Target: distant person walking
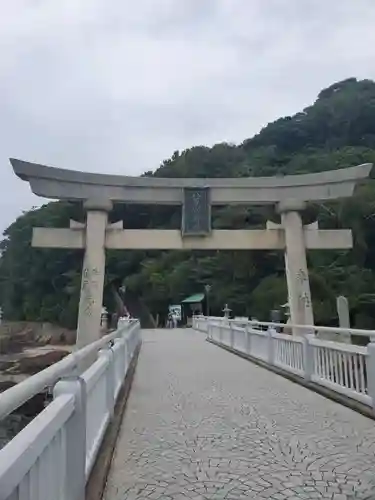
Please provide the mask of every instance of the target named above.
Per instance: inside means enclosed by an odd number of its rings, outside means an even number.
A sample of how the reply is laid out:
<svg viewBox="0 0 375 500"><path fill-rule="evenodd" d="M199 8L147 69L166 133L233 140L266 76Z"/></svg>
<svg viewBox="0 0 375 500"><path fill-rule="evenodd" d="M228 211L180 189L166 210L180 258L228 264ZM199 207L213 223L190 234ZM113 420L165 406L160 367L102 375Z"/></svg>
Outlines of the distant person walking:
<svg viewBox="0 0 375 500"><path fill-rule="evenodd" d="M178 322L177 316L175 312L172 312L171 317L172 315L172 326L173 328L177 328L177 324Z"/></svg>
<svg viewBox="0 0 375 500"><path fill-rule="evenodd" d="M170 311L167 316L167 328L172 328L172 314Z"/></svg>

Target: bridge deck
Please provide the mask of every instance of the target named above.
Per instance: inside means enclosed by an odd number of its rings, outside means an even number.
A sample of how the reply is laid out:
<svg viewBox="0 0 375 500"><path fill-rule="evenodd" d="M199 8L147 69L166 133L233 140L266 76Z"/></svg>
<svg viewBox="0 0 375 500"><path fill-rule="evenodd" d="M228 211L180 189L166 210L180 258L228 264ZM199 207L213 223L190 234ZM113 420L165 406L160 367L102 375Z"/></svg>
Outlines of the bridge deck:
<svg viewBox="0 0 375 500"><path fill-rule="evenodd" d="M105 500L136 500L241 499L264 498L276 500L326 498L341 500L352 498L375 499L375 423L353 411L204 341L204 335L191 330L143 331L144 341L135 378L106 489Z"/></svg>

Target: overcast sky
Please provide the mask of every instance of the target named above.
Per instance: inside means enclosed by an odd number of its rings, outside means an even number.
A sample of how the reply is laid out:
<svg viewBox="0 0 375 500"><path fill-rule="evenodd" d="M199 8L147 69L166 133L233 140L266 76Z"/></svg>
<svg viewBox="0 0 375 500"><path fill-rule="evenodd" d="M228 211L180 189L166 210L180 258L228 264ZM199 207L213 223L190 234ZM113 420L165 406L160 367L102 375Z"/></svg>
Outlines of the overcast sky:
<svg viewBox="0 0 375 500"><path fill-rule="evenodd" d="M135 0L10 0L1 2L0 32L0 231L4 230L23 210L42 202L31 194L28 185L14 176L7 158L14 157L55 166L89 171L135 175L154 169L175 150L197 145L210 145L222 141L239 142L253 135L269 122L281 116L294 113L312 103L320 90L336 81L352 76L375 79L375 0Z"/></svg>

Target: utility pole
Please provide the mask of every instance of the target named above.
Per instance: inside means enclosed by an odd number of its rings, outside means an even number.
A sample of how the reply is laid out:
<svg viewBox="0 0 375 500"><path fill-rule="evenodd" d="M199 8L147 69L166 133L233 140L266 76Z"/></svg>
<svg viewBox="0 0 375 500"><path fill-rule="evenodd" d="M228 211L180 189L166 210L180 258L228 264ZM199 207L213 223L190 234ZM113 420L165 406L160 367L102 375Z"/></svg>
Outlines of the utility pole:
<svg viewBox="0 0 375 500"><path fill-rule="evenodd" d="M206 315L208 318L210 313L209 300L209 294L211 290L211 285L207 284L205 286L206 305Z"/></svg>

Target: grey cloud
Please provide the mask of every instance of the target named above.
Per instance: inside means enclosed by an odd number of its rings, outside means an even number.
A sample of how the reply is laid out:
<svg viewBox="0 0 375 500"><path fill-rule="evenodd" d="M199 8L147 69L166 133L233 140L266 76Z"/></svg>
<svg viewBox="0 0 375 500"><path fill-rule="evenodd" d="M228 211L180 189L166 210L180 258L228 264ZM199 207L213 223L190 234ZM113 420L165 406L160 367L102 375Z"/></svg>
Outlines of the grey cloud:
<svg viewBox="0 0 375 500"><path fill-rule="evenodd" d="M175 150L198 144L210 145L219 141L239 142L257 132L263 126L282 115L294 113L312 102L321 88L346 77L375 78L375 3L371 0L342 0L334 2L323 0L165 0L138 0L129 4L119 0L66 0L62 3L43 0L13 0L3 5L0 20L0 145L1 170L0 226L3 230L23 210L43 201L31 195L26 185L14 177L7 159L12 156L62 167L137 175L147 170L154 169Z"/></svg>

